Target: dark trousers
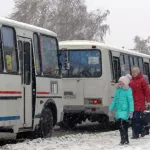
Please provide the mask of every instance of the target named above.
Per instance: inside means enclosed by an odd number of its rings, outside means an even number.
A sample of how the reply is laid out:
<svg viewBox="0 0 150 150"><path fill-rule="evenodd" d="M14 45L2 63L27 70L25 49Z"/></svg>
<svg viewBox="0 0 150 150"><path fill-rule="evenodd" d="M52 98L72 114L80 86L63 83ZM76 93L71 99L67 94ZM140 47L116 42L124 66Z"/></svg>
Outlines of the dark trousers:
<svg viewBox="0 0 150 150"><path fill-rule="evenodd" d="M140 111L136 111L133 113L132 124L133 135L138 136L140 136L138 135L145 131L145 127L147 124L144 120L142 114L142 112Z"/></svg>
<svg viewBox="0 0 150 150"><path fill-rule="evenodd" d="M118 121L117 119L117 124L120 132L121 142L121 144L128 143L129 143L128 133L129 123L129 122L125 120L119 119Z"/></svg>

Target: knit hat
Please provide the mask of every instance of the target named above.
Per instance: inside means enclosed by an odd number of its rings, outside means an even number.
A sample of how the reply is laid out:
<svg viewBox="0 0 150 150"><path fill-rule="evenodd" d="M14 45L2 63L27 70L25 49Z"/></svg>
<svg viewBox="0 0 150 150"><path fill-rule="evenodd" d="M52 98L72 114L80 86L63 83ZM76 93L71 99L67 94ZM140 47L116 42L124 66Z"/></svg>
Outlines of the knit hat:
<svg viewBox="0 0 150 150"><path fill-rule="evenodd" d="M131 70L137 72L137 74L140 74L141 72L139 67L135 67Z"/></svg>
<svg viewBox="0 0 150 150"><path fill-rule="evenodd" d="M123 82L125 86L128 86L130 82L130 81L132 78L132 76L128 74L125 76L120 77L119 81Z"/></svg>

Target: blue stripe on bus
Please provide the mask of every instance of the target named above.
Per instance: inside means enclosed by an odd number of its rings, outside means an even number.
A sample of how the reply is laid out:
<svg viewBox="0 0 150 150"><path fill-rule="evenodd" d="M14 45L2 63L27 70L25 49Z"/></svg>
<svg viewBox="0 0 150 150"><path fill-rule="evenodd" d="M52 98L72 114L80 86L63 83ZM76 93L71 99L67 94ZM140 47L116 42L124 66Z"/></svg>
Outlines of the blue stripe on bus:
<svg viewBox="0 0 150 150"><path fill-rule="evenodd" d="M4 117L0 117L0 121L6 121L15 120L19 120L20 118L20 116L8 116Z"/></svg>
<svg viewBox="0 0 150 150"><path fill-rule="evenodd" d="M0 121L7 121L16 120L20 120L20 116L7 116L5 117L0 117ZM35 115L34 118L38 119L39 117L40 119L39 115Z"/></svg>

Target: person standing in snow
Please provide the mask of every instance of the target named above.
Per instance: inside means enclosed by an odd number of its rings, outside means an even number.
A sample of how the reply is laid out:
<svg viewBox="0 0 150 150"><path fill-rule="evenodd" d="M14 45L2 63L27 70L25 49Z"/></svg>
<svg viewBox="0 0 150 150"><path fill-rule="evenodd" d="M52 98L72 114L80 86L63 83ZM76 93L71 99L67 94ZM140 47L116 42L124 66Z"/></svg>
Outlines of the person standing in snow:
<svg viewBox="0 0 150 150"><path fill-rule="evenodd" d="M128 120L130 116L131 118L134 110L134 108L132 92L131 88L129 87L130 79L133 78L129 75L125 75L127 76L122 76L119 80L118 86L115 93L114 98L112 102L112 103L109 108L109 112L108 115L111 116L113 110L115 109L115 116L116 120L119 125L119 129L121 138L121 142L120 143L121 145L125 144L129 144L128 131L129 124Z"/></svg>
<svg viewBox="0 0 150 150"><path fill-rule="evenodd" d="M144 127L144 123L142 119L142 113L146 110L146 106L145 102L147 101L149 104L150 100L150 91L147 83L143 77L143 75L141 73L139 68L138 67L134 67L132 70L132 79L130 83L130 87L131 87L133 93L134 105L134 111L132 121L132 127L133 137L131 138L135 139L139 138L139 134L141 133L141 136L144 136L145 131Z"/></svg>

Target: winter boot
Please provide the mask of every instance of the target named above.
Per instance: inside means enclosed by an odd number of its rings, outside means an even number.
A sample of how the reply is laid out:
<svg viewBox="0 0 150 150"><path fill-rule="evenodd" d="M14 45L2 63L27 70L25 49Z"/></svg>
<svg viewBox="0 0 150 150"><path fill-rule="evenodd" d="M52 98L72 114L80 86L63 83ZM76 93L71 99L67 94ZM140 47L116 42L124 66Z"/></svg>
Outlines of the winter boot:
<svg viewBox="0 0 150 150"><path fill-rule="evenodd" d="M127 129L125 132L125 139L124 144L129 144L128 131Z"/></svg>
<svg viewBox="0 0 150 150"><path fill-rule="evenodd" d="M124 126L124 144L129 144L128 131L128 126L129 126L128 122L124 121L123 128Z"/></svg>
<svg viewBox="0 0 150 150"><path fill-rule="evenodd" d="M131 139L138 139L139 138L139 134L135 134L135 133L132 129L132 135Z"/></svg>
<svg viewBox="0 0 150 150"><path fill-rule="evenodd" d="M122 129L118 130L120 131L120 136L121 138L120 145L123 145L125 141L124 138L123 130Z"/></svg>
<svg viewBox="0 0 150 150"><path fill-rule="evenodd" d="M144 137L146 135L146 131L145 130L141 132L141 137Z"/></svg>
<svg viewBox="0 0 150 150"><path fill-rule="evenodd" d="M144 137L146 134L146 127L144 125L141 130L141 137Z"/></svg>
<svg viewBox="0 0 150 150"><path fill-rule="evenodd" d="M131 139L138 139L139 138L139 134L135 134L135 132Z"/></svg>
<svg viewBox="0 0 150 150"><path fill-rule="evenodd" d="M145 135L149 135L149 127L145 127Z"/></svg>

